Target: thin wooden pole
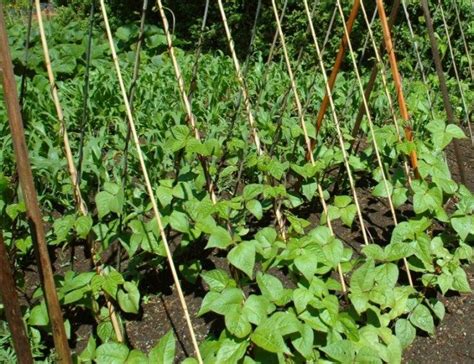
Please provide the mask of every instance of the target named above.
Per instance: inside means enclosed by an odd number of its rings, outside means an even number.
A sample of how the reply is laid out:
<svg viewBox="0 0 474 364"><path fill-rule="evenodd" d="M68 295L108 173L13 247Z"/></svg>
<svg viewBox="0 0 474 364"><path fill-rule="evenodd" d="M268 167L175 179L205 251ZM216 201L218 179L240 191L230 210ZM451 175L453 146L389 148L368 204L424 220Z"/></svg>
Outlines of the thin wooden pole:
<svg viewBox="0 0 474 364"><path fill-rule="evenodd" d="M398 65L392 40L390 28L386 15L384 7L383 0L376 0L379 15L381 22L384 38L385 45L389 58L393 78L397 94L397 97L401 115L406 124L404 128L406 139L410 142L414 140L412 127L409 123L410 119L403 91L402 83L398 68ZM418 159L416 151L412 151L410 154L410 161L414 174L417 179L421 178L418 169Z"/></svg>
<svg viewBox="0 0 474 364"><path fill-rule="evenodd" d="M0 1L0 58L3 71L3 84L5 101L8 115L20 184L22 190L27 212L27 216L31 230L33 243L38 261L38 268L51 325L52 333L59 363L72 363L61 310L54 281L52 268L48 252L42 216L40 210L32 172L29 160L20 108L15 79L3 13L3 7Z"/></svg>
<svg viewBox="0 0 474 364"><path fill-rule="evenodd" d="M343 36L339 47L334 66L329 77L328 81L330 92L332 92L335 84L336 79L343 61L348 42L347 43L347 38ZM326 92L317 116L316 123L316 133L319 133L322 123L325 114L329 105L329 96L327 92ZM346 23L346 27L350 35L352 31L353 25L358 14L360 7L360 0L355 0L350 14L348 19Z"/></svg>
<svg viewBox="0 0 474 364"><path fill-rule="evenodd" d="M365 90L365 96L367 100L370 100L370 96L373 90L377 76L379 71L376 62L372 69L370 77ZM354 139L351 150L352 149L356 138L359 132L361 123L364 115L365 115L365 108L363 102L361 102L357 116L354 125L352 136ZM389 19L389 29L391 30L395 22L398 15L400 4L400 0L395 0L393 4L391 13ZM383 51L384 46L383 43L380 47L379 51L380 55Z"/></svg>
<svg viewBox="0 0 474 364"><path fill-rule="evenodd" d="M15 283L6 248L4 242L2 233L0 229L0 296L5 309L5 313L11 333L15 350L17 355L17 359L20 364L26 364L33 363L33 360L31 350L26 332L25 325L23 321Z"/></svg>
<svg viewBox="0 0 474 364"><path fill-rule="evenodd" d="M421 0L421 3L426 24L431 46L432 54L439 81L439 85L442 95L447 118L449 123L455 124L455 119L454 114L450 100L445 77L441 62L437 40L435 36L431 14L428 4L426 0ZM462 184L466 184L465 171L457 140L456 138L453 142L454 150L459 172Z"/></svg>

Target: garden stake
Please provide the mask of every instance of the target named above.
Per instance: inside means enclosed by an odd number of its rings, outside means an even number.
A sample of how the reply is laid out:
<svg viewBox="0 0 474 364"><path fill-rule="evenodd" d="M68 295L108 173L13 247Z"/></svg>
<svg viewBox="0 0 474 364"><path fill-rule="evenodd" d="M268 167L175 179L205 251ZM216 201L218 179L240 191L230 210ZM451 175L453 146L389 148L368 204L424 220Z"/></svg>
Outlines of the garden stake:
<svg viewBox="0 0 474 364"><path fill-rule="evenodd" d="M218 0L219 7L227 39L227 41L232 57L236 75L241 91L251 131L258 155L261 156L265 153L262 147L256 126L251 103L238 58L237 57L235 50L234 42L228 25L227 19L223 5L222 0ZM281 204L277 201L275 201L274 206L275 214L280 234L285 241L287 240L284 218L281 212ZM269 182L272 179L268 176Z"/></svg>
<svg viewBox="0 0 474 364"><path fill-rule="evenodd" d="M458 69L455 58L454 51L452 45L451 38L449 33L448 26L445 16L442 4L440 0L438 0L439 6L446 36L448 45L448 47L451 58L455 76L460 94L464 111L464 122L467 124L471 139L471 145L474 146L474 138L469 119L469 111L467 106L465 97L463 89L460 80ZM468 57L469 60L469 54Z"/></svg>
<svg viewBox="0 0 474 364"><path fill-rule="evenodd" d="M389 106L390 114L391 114L396 131L398 140L401 144L402 138L400 128L395 111L394 105L389 88L388 89L387 71L379 51L376 44L374 35L372 29L372 23L368 19L364 4L361 1L361 7L363 12L363 16L367 26L368 31L368 35L370 39L376 58L376 62L375 67L379 69L382 80L383 87L386 95ZM363 108L363 115L368 114L368 110L366 107L366 103L368 106L369 99L365 95L365 91L362 94L363 101L361 105ZM406 161L406 160L403 161L405 174L410 185L411 185L411 181L410 170ZM370 114L367 119L371 118ZM394 215L395 220L397 215Z"/></svg>
<svg viewBox="0 0 474 364"><path fill-rule="evenodd" d="M26 38L25 43L25 52L23 61L26 67L28 67L29 56L29 52L31 36L32 23L33 11L33 6L34 0L29 1L28 16L28 21ZM20 97L20 105L23 113L24 102L26 94L27 77L26 72L21 76ZM25 123L25 115L23 114L23 120Z"/></svg>
<svg viewBox="0 0 474 364"><path fill-rule="evenodd" d="M134 143L139 160L143 176L154 214L160 233L166 253L167 258L179 298L197 358L199 364L203 363L196 337L179 279L165 231L163 226L154 191L148 173L135 124L122 75L118 57L116 52L115 45L110 26L104 0L100 0L100 4L110 48L123 100Z"/></svg>
<svg viewBox="0 0 474 364"><path fill-rule="evenodd" d="M49 316L54 343L58 357L58 362L66 364L72 363L61 310L58 299L50 260L45 237L45 232L29 160L17 90L4 19L3 6L0 1L0 62L3 74L2 78L5 101L17 165L17 170L26 208L26 212L31 231L32 239L37 258L38 269L46 303Z"/></svg>
<svg viewBox="0 0 474 364"><path fill-rule="evenodd" d="M363 84L359 73L357 64L353 49L350 40L348 40L350 53L363 100L365 110L367 117L373 143L379 167L381 171L385 189L391 212L393 221L395 226L399 225L394 205L392 199L392 195L386 175L385 168L380 155L380 149L376 137L371 116L368 105L368 101L365 97ZM390 94L388 90L385 74L385 69L380 57L378 54L377 49L365 8L363 0L361 0L361 6L364 18L366 22L371 40L376 54L377 60L381 65L381 71L384 87L390 101L390 104L392 105ZM407 259L404 256L403 260L410 286L413 287L413 280L410 271ZM393 107L391 106L391 113L393 117L399 140L400 140L400 130L395 115ZM408 170L406 163L405 165L407 170Z"/></svg>
<svg viewBox="0 0 474 364"><path fill-rule="evenodd" d="M466 38L460 16L458 5L456 1L453 2L453 3L459 28L463 42L464 47L465 49L465 53L468 61L470 73L471 75L471 79L474 83L474 72L471 55Z"/></svg>
<svg viewBox="0 0 474 364"><path fill-rule="evenodd" d="M26 330L21 311L21 306L19 302L13 273L1 230L0 231L0 300L3 304L6 318L9 326L17 358L19 364L28 364L33 363L33 360Z"/></svg>
<svg viewBox="0 0 474 364"><path fill-rule="evenodd" d="M398 70L398 66L391 36L390 29L385 12L383 0L376 0L378 10L384 36L385 47L388 54L397 96L401 115L406 123L404 129L406 138L409 142L413 142L413 129L411 125L409 125L410 119L403 91L401 78ZM416 151L414 149L410 154L410 161L414 174L417 179L421 178L418 168L418 159Z"/></svg>
<svg viewBox="0 0 474 364"><path fill-rule="evenodd" d="M290 61L286 45L285 38L279 18L278 11L275 0L272 0L272 6L279 36L283 51L286 65L298 111L298 116L303 130L307 153L310 159L310 163L314 166L315 162L311 146L311 142L306 127L301 103ZM319 194L321 204L327 220L327 224L332 236L335 236L330 217L328 213L327 205L324 196L324 191L323 191L320 183L317 183L318 194ZM337 268L344 295L347 291L343 274L342 268L340 263L338 263ZM366 244L368 243L363 220L361 220L363 229L364 229L363 234ZM311 13L308 7L306 5L308 16L311 17ZM356 199L356 206L358 206L358 202ZM361 212L359 208L357 212ZM355 190L352 191L356 194Z"/></svg>
<svg viewBox="0 0 474 364"><path fill-rule="evenodd" d="M196 88L197 74L199 66L199 62L202 50L203 38L203 34L205 30L207 22L210 2L210 0L206 0L205 8L200 31L200 35L198 41L196 49L195 59L193 67L191 80L189 89L188 93L189 97L189 102L191 103L194 92Z"/></svg>
<svg viewBox="0 0 474 364"><path fill-rule="evenodd" d="M347 38L343 36L339 47L334 66L331 72L329 79L329 91L331 94L339 71L342 64L344 55L347 47ZM328 93L326 92L319 110L316 121L316 131L317 136L320 130L324 116L328 107L329 101ZM360 0L355 0L349 17L346 24L346 27L350 35L359 10L360 6ZM312 142L313 149L315 145L315 141Z"/></svg>
<svg viewBox="0 0 474 364"><path fill-rule="evenodd" d="M432 54L439 82L439 86L442 94L445 109L447 116L448 123L456 124L454 114L450 100L445 77L442 66L439 51L437 39L436 39L429 7L426 0L421 0L421 3L426 24L431 46ZM466 185L465 171L462 157L459 148L458 140L454 139L453 144L456 159L460 176L461 182Z"/></svg>
<svg viewBox="0 0 474 364"><path fill-rule="evenodd" d="M164 10L161 0L157 0L157 2L163 24L168 46L168 50L173 66L182 102L185 108L187 121L191 130L194 134L195 139L200 142L201 140L199 129L197 128L195 116L194 116L188 95L186 93L184 81L181 70L178 63L174 52L174 48L168 22ZM216 204L217 200L214 183L210 174L207 158L199 154L198 158L202 166L206 182L207 189L213 203Z"/></svg>
<svg viewBox="0 0 474 364"><path fill-rule="evenodd" d="M417 65L420 69L422 80L425 85L429 85L424 66L421 58L419 46L415 36L412 24L408 10L406 5L405 0L401 0L402 5L407 22L410 34L411 39L413 43L413 46L417 60ZM430 108L430 112L433 119L434 117L434 111L433 102L430 91L427 87L426 92L428 101Z"/></svg>
<svg viewBox="0 0 474 364"><path fill-rule="evenodd" d="M60 126L60 133L63 138L64 149L70 176L73 186L75 200L77 209L83 216L87 216L89 212L81 193L79 175L75 166L69 140L67 129L65 125L64 115L59 96L54 74L52 69L48 46L42 18L41 8L39 0L35 0L38 24L43 51L52 95ZM106 303L113 328L118 342L123 342L124 340L121 328L113 305L105 292L104 292ZM100 261L97 256L94 242L90 234L87 239L90 245L91 255L97 274L103 274L100 265Z"/></svg>
<svg viewBox="0 0 474 364"><path fill-rule="evenodd" d="M371 74L365 90L365 96L367 100L370 100L370 96L373 90L377 78L378 70L377 63L372 68ZM365 109L363 103L361 102L357 116L354 125L352 136L355 140L359 132L362 120L365 113ZM394 0L394 1L388 23L389 29L392 29L393 25L397 18L400 4L400 0ZM384 49L384 45L383 41L378 53L381 54ZM351 146L351 151L354 146L354 141Z"/></svg>
<svg viewBox="0 0 474 364"><path fill-rule="evenodd" d="M47 71L52 95L60 126L60 133L63 138L64 149L70 176L73 186L75 200L79 210L84 215L88 215L87 207L83 198L78 184L77 183L77 173L72 154L68 134L66 129L63 111L60 102L54 74L52 70L50 56L43 23L40 0L35 0L38 24L45 61Z"/></svg>
<svg viewBox="0 0 474 364"><path fill-rule="evenodd" d="M79 154L77 166L77 177L76 184L80 185L82 170L83 155L85 132L85 128L88 123L89 119L89 111L88 107L90 84L90 68L91 62L92 40L93 36L94 14L95 8L94 1L91 2L89 21L88 37L86 55L86 66L84 80L83 95L84 93L82 116L80 128Z"/></svg>

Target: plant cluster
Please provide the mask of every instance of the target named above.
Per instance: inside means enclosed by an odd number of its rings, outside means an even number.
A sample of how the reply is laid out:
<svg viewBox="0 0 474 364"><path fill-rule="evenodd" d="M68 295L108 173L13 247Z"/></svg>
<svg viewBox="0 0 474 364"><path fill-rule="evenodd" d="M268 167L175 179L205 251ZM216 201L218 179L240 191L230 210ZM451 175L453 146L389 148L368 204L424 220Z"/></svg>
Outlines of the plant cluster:
<svg viewBox="0 0 474 364"><path fill-rule="evenodd" d="M402 350L412 343L417 332L434 333L436 323L443 318L445 309L436 292L470 292L463 265L473 261L474 197L468 189L454 181L444 158L446 148L453 139L465 138L461 128L446 124L439 101L435 104L434 119L430 116L423 83L410 86L408 99L416 135L415 142L400 141L389 117L383 89L379 88L371 101L376 124L375 134L389 179L389 190L400 216L400 224L384 226L388 239L377 237L364 247L357 238L356 206L345 177L342 151L336 140L331 118L326 119L324 128L318 135L309 116L306 121L310 137L317 141L314 166L306 162L302 129L291 101L284 102L290 83L284 67L277 62L266 65L257 51L252 57L246 76L262 144L267 153L260 157L251 141L245 114L239 106L239 90L230 59L223 55L202 54L192 105L203 140L198 143L186 123L170 59L166 52L164 35L158 27L148 25L134 107L144 152L166 231L175 246L173 254L183 279L206 288L199 315L217 315L223 327L219 332L211 332L200 347L206 363L314 362L401 362ZM104 298L112 300L123 321L140 312L143 295L159 294L158 290L144 293L142 284L148 270L167 270L164 248L144 189L136 154L126 146L127 126L105 39L95 32L90 79L89 122L82 126L85 41L85 30L74 21L67 27L51 21L51 52L73 150L83 149L81 189L93 214L82 217L74 208L73 188L67 170L37 36L34 32L28 62L24 62L24 26L12 23L9 32L17 72L29 76L24 108L30 157L48 232L48 244L57 250L86 243L90 235L94 238L96 258L104 262L102 276L92 269L79 271L68 265L57 277L58 297L65 310L91 316L96 324L84 352L76 353L78 362L118 363L173 362L176 340L170 331L146 354L117 342ZM7 122L0 125L2 148L0 152L0 225L17 266L19 288L27 289L21 271L32 263L32 244L25 218L25 208L18 190ZM353 116L361 100L353 88L353 74L348 70L339 77L334 97L343 125L350 166L358 179L358 188L383 207L387 195L370 137L352 138ZM35 343L47 341L49 320L40 287L31 296L34 304L26 309L25 318ZM310 116L316 111L324 91L321 77L305 71L305 63L298 70L298 88ZM115 33L126 80L131 81L136 26L119 27ZM402 164L413 149L418 153L421 179L409 181ZM198 158L206 158L219 200L214 204L206 192L206 178ZM187 85L191 81L194 56L178 50L178 59ZM273 221L275 203L280 204L287 223L287 242L279 234ZM203 259L210 257L225 257L225 267L204 268ZM335 271L340 264L349 290L345 295ZM116 265L103 259L109 252L118 252L123 262ZM320 184L329 215L322 214L317 188ZM407 259L415 286L407 284L407 272L400 261ZM13 355L2 334L0 355ZM326 225L328 217L339 226L334 237ZM0 118L6 121L6 110L0 106ZM73 336L70 318L66 322L69 335ZM39 348L47 358L50 348ZM356 239L342 238L349 231ZM197 362L194 358L186 358L185 363ZM473 91L466 94L473 101Z"/></svg>

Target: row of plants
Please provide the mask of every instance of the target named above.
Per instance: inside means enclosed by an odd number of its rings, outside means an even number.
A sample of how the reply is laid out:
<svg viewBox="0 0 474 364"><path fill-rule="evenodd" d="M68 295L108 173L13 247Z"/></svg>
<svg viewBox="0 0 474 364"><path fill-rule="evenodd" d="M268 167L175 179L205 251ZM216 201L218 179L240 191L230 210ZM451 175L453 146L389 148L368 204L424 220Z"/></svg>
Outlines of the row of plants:
<svg viewBox="0 0 474 364"><path fill-rule="evenodd" d="M260 157L251 141L245 113L239 106L239 90L230 58L220 53L202 55L193 100L193 110L204 140L198 143L187 126L161 28L150 25L147 30L134 108L146 160L168 236L177 236L174 254L182 279L207 289L198 315L219 315L224 329L210 333L200 346L205 362L400 362L403 349L412 343L418 331L433 334L436 323L444 317L444 306L435 292L469 292L469 285L462 265L472 262L472 238L474 234L474 200L470 191L453 180L445 159L445 149L453 139L465 138L459 126L446 125L440 98L435 98L434 119L424 98L427 85L415 81L405 86L416 137L414 142L400 142L390 118L383 90L379 84L370 104L376 123L375 133L389 180L391 196L401 216L397 227L387 226L388 240L373 240L369 246L340 238L344 231L360 231L353 197L341 169L343 159L331 118L326 119L323 131L317 135L310 116L317 112L324 90L319 70L309 72L305 63L298 68L298 89L307 105L307 130L317 144L314 167L306 162L303 135L293 103L284 101L290 83L284 65L276 62L266 66L262 53L253 53L246 78L256 117L258 131L267 154ZM9 26L10 38L17 73L29 77L24 112L30 156L52 250L85 243L90 233L98 243L98 257L122 247L123 264L104 264L104 274L67 268L57 274L58 295L65 312L79 310L96 321L85 351L76 354L78 362L173 362L176 343L172 332L166 334L148 354L117 342L104 299L109 296L122 318L121 323L140 312L144 296L161 293L142 291L147 269L167 270L163 245L145 192L135 151L126 152L127 127L107 44L99 28L94 32L88 124L82 125L86 33L81 24L72 22L68 27L54 21L48 24L51 52L73 150L83 149L81 189L93 214L88 217L80 216L74 206L73 189L63 157L59 128L50 96L37 33L33 32L29 59L24 61L24 26L18 22ZM32 244L15 175L15 167L7 122L0 125L3 147L0 156L0 226L16 265L19 290L28 290L22 271L33 263ZM358 190L366 190L379 202L385 203L387 195L369 136L356 141L350 136L360 98L353 86L354 74L349 70L340 75L334 95L353 172L361 182ZM49 323L39 284L31 296L33 304L25 308L25 318L38 361L54 360L50 346L40 344L49 341ZM126 81L131 81L137 28L132 26L118 28L115 33ZM421 180L408 181L402 164L412 150L417 150ZM274 201L281 203L288 229L288 241L284 241L273 224ZM206 192L205 177L198 156L206 157L219 200L214 205ZM326 225L316 188L321 185L331 219L343 227L333 237ZM194 56L178 50L177 54L187 85L191 81ZM226 268L203 269L202 260L212 254L226 257ZM345 295L334 271L340 264L349 290ZM401 260L406 258L416 283L410 288ZM2 335L1 355L12 355L7 334ZM189 252L201 249L203 254L189 262ZM69 335L74 338L74 322L66 321ZM350 147L352 142L365 141L358 152ZM474 96L466 81L466 95L472 103ZM6 112L2 104L0 115L6 121ZM368 135L368 126L363 124L364 135ZM317 214L316 218L308 216L308 210Z"/></svg>

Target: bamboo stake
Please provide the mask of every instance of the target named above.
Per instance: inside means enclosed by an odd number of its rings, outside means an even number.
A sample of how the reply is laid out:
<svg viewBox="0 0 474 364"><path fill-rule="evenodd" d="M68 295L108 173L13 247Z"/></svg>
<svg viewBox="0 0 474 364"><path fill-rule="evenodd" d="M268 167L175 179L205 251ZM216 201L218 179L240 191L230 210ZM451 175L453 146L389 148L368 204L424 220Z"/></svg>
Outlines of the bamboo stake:
<svg viewBox="0 0 474 364"><path fill-rule="evenodd" d="M33 363L33 360L24 322L22 316L21 307L19 302L14 278L3 237L1 230L0 231L0 297L4 305L5 313L11 333L18 362L21 364L26 364Z"/></svg>
<svg viewBox="0 0 474 364"><path fill-rule="evenodd" d="M117 55L105 5L104 0L100 0L100 4L105 25L106 31L113 60L128 120L132 133L133 140L135 145L148 195L150 199L155 219L157 223L166 253L167 258L183 311L188 328L199 364L203 363L201 355L187 306L176 269L163 225L161 217L156 200L155 194L153 190L144 158L135 124L122 75L118 57Z"/></svg>
<svg viewBox="0 0 474 364"><path fill-rule="evenodd" d="M310 140L305 123L302 106L297 88L295 79L288 53L284 34L282 28L275 0L272 0L272 6L279 36L283 51L289 77L297 107L298 114L303 131L308 155L309 155L311 163L314 167L315 163ZM318 192L323 210L327 218L327 224L332 236L335 236L330 217L328 213L327 205L324 199L324 191L323 191L320 183L317 183ZM339 263L337 267L340 280L344 294L346 294L347 290L344 278L341 264ZM311 14L308 7L309 16L311 17ZM364 235L366 238L365 232Z"/></svg>
<svg viewBox="0 0 474 364"><path fill-rule="evenodd" d="M63 112L59 97L58 90L55 79L54 73L52 69L47 40L43 22L41 8L39 0L35 0L38 24L43 51L52 95L60 126L60 133L63 138L63 143L65 154L70 176L73 186L76 207L82 215L87 216L89 212L81 193L79 176L74 162ZM123 334L113 305L104 291L107 306L112 325L118 342L124 342ZM91 247L91 256L98 275L103 273L100 267L99 260L96 256L94 242L88 237Z"/></svg>
<svg viewBox="0 0 474 364"><path fill-rule="evenodd" d="M377 64L375 64L372 69L371 74L364 93L367 100L370 100L370 96L372 92L375 85L375 82L377 78L378 70ZM354 125L352 136L355 139L359 133L360 127L363 117L365 114L365 109L363 103L361 102L357 116ZM391 30L397 18L400 4L400 0L394 0L389 20L389 27ZM379 49L379 53L383 52L384 47L383 42ZM352 149L354 145L352 143L351 148Z"/></svg>
<svg viewBox="0 0 474 364"><path fill-rule="evenodd" d="M419 67L423 83L427 86L429 85L424 66L421 58L419 46L417 41L415 35L410 17L406 4L405 0L401 1L407 23L409 30L417 60L417 67ZM433 101L431 95L430 89L427 88L426 92L432 118L434 118L434 112Z"/></svg>
<svg viewBox="0 0 474 364"><path fill-rule="evenodd" d="M0 1L0 58L3 71L2 79L4 91L4 96L8 115L20 184L25 202L28 220L30 225L33 243L37 257L37 262L42 286L50 320L53 338L58 358L58 362L66 364L72 363L61 310L54 281L52 268L47 247L43 222L40 210L28 155L16 85L4 19L3 6Z"/></svg>
<svg viewBox="0 0 474 364"><path fill-rule="evenodd" d="M77 171L75 166L68 135L65 125L64 114L60 102L54 74L52 70L48 46L43 23L40 0L35 0L38 23L45 61L47 71L52 95L60 126L60 133L63 138L64 149L68 167L73 187L75 200L79 210L84 215L88 215L87 207L84 201L78 184L77 183Z"/></svg>
<svg viewBox="0 0 474 364"><path fill-rule="evenodd" d="M233 61L235 71L243 99L245 108L254 142L256 146L258 155L262 157L265 153L262 147L258 133L250 99L238 58L236 53L233 39L231 34L222 0L218 0L218 3L221 16L223 22L227 40ZM285 224L283 216L281 212L281 205L277 200L274 205L274 210L280 234L285 241L287 240Z"/></svg>
<svg viewBox="0 0 474 364"><path fill-rule="evenodd" d="M471 55L466 38L460 16L458 5L456 1L453 2L453 3L459 28L460 30L463 43L465 50L466 56L468 60L469 69L470 71L471 79L474 83L474 72Z"/></svg>
<svg viewBox="0 0 474 364"><path fill-rule="evenodd" d="M451 57L452 63L457 84L461 97L463 107L464 111L464 122L467 124L470 135L471 141L471 145L474 146L474 136L471 127L469 119L469 111L467 106L465 97L463 89L461 83L455 57L450 34L449 35L448 25L445 16L444 10L442 4L440 0L438 0L439 7L447 40L449 52Z"/></svg>
<svg viewBox="0 0 474 364"><path fill-rule="evenodd" d="M426 0L421 0L421 3L429 37L431 46L432 54L436 70L438 76L440 89L442 94L445 110L447 115L448 123L455 124L455 119L454 114L450 100L445 77L441 62L438 45L433 26L430 9ZM459 148L458 142L455 138L453 141L453 145L459 172L462 183L466 185L465 170L462 157Z"/></svg>
<svg viewBox="0 0 474 364"><path fill-rule="evenodd" d="M385 44L388 55L391 68L399 105L401 116L405 120L406 124L404 129L406 138L408 141L412 142L414 138L413 133L413 129L411 125L409 125L410 119L403 91L402 83L398 68L397 61L391 36L390 27L385 12L383 0L376 0L379 17L381 21ZM412 151L410 154L410 160L416 179L421 179L418 168L418 159L416 151Z"/></svg>
<svg viewBox="0 0 474 364"><path fill-rule="evenodd" d="M343 61L343 59L347 46L347 38L343 36L342 38L336 58L335 63L328 81L329 82L329 93L327 92L324 97L317 116L316 123L316 133L318 134L320 130L325 113L329 104L329 94L332 93L336 80L338 74ZM346 27L350 35L359 10L360 6L360 0L355 0L350 14L346 24ZM313 142L313 148L315 143Z"/></svg>

